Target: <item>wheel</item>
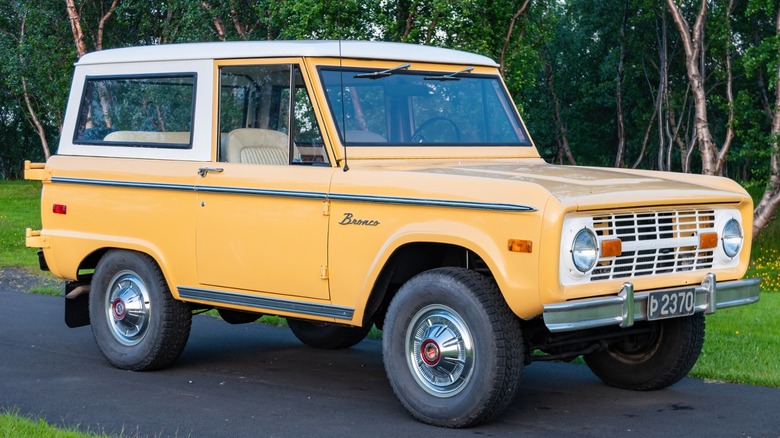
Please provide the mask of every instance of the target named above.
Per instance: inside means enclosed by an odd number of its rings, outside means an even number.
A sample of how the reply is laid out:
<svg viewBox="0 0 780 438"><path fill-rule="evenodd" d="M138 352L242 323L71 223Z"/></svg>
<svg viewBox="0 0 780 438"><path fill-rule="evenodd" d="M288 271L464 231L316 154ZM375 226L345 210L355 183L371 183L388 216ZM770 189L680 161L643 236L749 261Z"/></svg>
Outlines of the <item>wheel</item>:
<svg viewBox="0 0 780 438"><path fill-rule="evenodd" d="M672 385L687 375L697 360L702 348L705 330L705 319L703 314L696 314L691 316L647 323L648 332L627 337L608 345L606 349L585 355L584 359L589 368L603 381L611 386L625 389L645 391L661 389Z"/></svg>
<svg viewBox="0 0 780 438"><path fill-rule="evenodd" d="M161 271L153 259L146 255L130 251L115 250L105 254L96 267L89 296L89 308L93 335L102 354L111 364L120 369L138 371L159 369L168 366L178 358L185 347L190 331L192 314L189 305L173 299Z"/></svg>
<svg viewBox="0 0 780 438"><path fill-rule="evenodd" d="M332 324L293 319L288 319L287 321L290 328L293 333L301 342L310 347L321 349L343 349L352 347L362 341L367 335L370 330L370 326L366 327L359 327L341 326Z"/></svg>
<svg viewBox="0 0 780 438"><path fill-rule="evenodd" d="M460 140L460 132L456 123L450 119L441 116L431 118L420 125L415 131L411 140L412 143L428 143L426 142L441 143L451 142L458 143ZM425 130L433 131L426 136ZM435 131L432 129L439 125Z"/></svg>
<svg viewBox="0 0 780 438"><path fill-rule="evenodd" d="M519 386L523 368L524 346L519 319L510 311L494 282L478 273L460 268L440 268L421 273L403 285L391 302L386 316L383 334L383 358L387 374L395 395L412 415L422 422L445 427L465 427L479 424L501 413L514 397Z"/></svg>

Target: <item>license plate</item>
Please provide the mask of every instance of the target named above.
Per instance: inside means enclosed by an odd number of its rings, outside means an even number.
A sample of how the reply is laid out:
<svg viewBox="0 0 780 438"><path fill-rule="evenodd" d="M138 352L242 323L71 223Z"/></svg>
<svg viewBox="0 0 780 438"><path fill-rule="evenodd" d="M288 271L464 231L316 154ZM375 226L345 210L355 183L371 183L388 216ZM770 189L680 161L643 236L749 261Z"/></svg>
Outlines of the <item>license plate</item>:
<svg viewBox="0 0 780 438"><path fill-rule="evenodd" d="M657 292L650 293L648 300L648 308L647 310L648 320L653 320L692 315L695 310L695 288L681 290Z"/></svg>

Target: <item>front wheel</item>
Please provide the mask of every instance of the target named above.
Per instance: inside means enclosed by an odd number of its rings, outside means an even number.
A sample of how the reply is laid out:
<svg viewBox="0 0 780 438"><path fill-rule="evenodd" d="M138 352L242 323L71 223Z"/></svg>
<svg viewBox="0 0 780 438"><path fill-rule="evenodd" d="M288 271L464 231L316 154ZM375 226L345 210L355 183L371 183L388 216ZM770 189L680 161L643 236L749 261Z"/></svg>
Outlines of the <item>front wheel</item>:
<svg viewBox="0 0 780 438"><path fill-rule="evenodd" d="M387 374L395 394L411 414L422 422L445 427L465 427L479 424L501 413L516 394L522 373L524 348L519 320L509 309L494 282L478 273L459 268L442 268L423 272L407 282L392 300L387 313L383 333L383 357Z"/></svg>
<svg viewBox="0 0 780 438"><path fill-rule="evenodd" d="M640 334L632 335L609 344L606 349L585 355L585 362L594 373L608 385L624 389L645 391L662 389L679 381L692 369L702 349L705 330L705 319L703 314L699 313L692 316L644 323L646 331Z"/></svg>
<svg viewBox="0 0 780 438"><path fill-rule="evenodd" d="M157 264L147 255L131 251L115 250L105 254L96 267L89 296L89 308L93 335L103 356L115 367L127 370L140 371L164 368L176 360L184 349L190 332L192 314L189 305L174 299Z"/></svg>

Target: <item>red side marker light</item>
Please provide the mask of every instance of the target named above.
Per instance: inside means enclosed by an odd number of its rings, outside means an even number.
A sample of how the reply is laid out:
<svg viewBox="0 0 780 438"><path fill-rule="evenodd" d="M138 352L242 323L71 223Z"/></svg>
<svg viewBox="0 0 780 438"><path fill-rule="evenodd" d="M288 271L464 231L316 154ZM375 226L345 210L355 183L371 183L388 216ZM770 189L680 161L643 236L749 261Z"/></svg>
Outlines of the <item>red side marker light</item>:
<svg viewBox="0 0 780 438"><path fill-rule="evenodd" d="M61 204L54 204L53 207L53 213L56 214L63 214L63 215L67 214L67 205Z"/></svg>

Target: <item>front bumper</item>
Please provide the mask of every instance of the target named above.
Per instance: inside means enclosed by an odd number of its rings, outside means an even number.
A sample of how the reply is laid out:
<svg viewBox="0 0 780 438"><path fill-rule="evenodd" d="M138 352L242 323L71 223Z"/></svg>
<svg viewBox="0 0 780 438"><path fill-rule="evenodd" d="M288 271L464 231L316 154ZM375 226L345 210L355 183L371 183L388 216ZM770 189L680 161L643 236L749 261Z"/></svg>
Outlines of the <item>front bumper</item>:
<svg viewBox="0 0 780 438"><path fill-rule="evenodd" d="M543 318L546 326L552 332L563 332L615 325L622 327L630 327L637 321L647 320L647 305L649 293L635 294L633 284L627 281L623 286L617 296L584 299L544 305ZM695 312L714 313L718 309L755 303L759 300L760 284L761 280L756 278L717 283L714 273L708 273L701 284L695 288ZM664 289L659 291L670 291L690 289L690 287Z"/></svg>

